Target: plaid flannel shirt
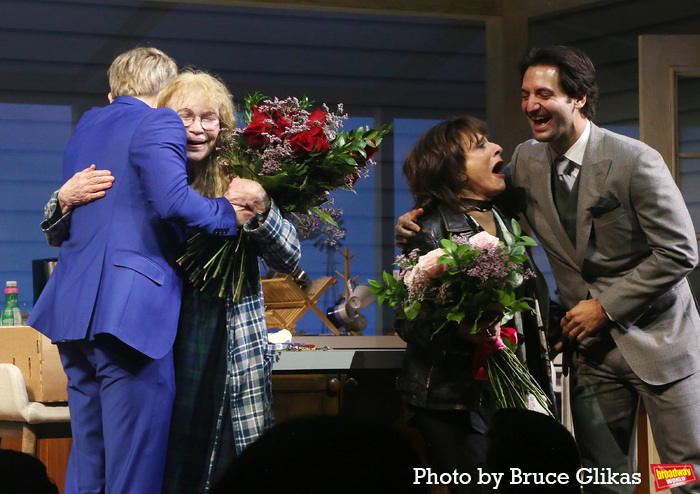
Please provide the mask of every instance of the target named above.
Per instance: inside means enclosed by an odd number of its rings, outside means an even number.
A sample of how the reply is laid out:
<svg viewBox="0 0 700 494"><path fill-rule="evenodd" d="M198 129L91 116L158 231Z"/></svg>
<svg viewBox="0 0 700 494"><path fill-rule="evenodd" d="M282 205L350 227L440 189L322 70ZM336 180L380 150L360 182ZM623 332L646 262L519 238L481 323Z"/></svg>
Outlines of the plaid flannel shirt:
<svg viewBox="0 0 700 494"><path fill-rule="evenodd" d="M48 202L44 208L44 218L40 225L41 229L45 234L49 245L53 247L60 247L63 242L69 238L70 232L70 222L72 210L62 215L58 202L58 189L52 193Z"/></svg>
<svg viewBox="0 0 700 494"><path fill-rule="evenodd" d="M217 432L222 429L223 420L232 420L236 451L238 455L273 423L272 392L271 376L275 353L268 341L261 279L258 275L255 280L244 284L244 291L239 302L235 302L229 297L226 301L228 341L226 386L230 400L231 418L224 416L224 402L220 409ZM282 272L291 272L297 267L301 254L298 236L292 224L283 218L278 208L273 203L265 222L257 228L257 220L253 218L247 222L243 229L256 242L258 253L272 269ZM216 464L216 453L218 444L215 444L210 459L210 473Z"/></svg>

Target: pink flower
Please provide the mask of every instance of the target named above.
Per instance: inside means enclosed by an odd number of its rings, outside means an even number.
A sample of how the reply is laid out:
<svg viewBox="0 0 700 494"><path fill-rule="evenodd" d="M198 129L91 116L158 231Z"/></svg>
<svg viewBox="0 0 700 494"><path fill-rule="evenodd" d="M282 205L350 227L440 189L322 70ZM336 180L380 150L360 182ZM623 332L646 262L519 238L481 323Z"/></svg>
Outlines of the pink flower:
<svg viewBox="0 0 700 494"><path fill-rule="evenodd" d="M493 248L498 246L500 242L498 238L488 233L488 232L483 231L469 238L469 244L473 247L479 249L486 249Z"/></svg>
<svg viewBox="0 0 700 494"><path fill-rule="evenodd" d="M420 257L416 266L417 267L424 270L427 270L437 264L437 260L444 254L444 251L440 248L431 251Z"/></svg>
<svg viewBox="0 0 700 494"><path fill-rule="evenodd" d="M414 285L414 279L416 275L417 268L414 266L413 268L406 270L405 275L404 273L403 281L406 286L410 288Z"/></svg>
<svg viewBox="0 0 700 494"><path fill-rule="evenodd" d="M405 285L409 288L429 278L433 278L439 276L444 270L435 267L440 266L437 261L445 252L439 248L431 251L420 257L417 264L410 270L406 272L403 280Z"/></svg>

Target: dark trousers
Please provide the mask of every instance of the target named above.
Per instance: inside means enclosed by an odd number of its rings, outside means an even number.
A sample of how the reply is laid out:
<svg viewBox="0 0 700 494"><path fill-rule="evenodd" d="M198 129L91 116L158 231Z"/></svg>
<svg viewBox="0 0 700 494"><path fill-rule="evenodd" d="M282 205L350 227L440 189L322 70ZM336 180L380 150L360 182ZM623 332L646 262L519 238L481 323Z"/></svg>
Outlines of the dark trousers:
<svg viewBox="0 0 700 494"><path fill-rule="evenodd" d="M578 348L578 354L571 376L571 407L576 437L584 467L631 475L636 471L636 420L640 399L644 403L649 419L656 447L662 464L692 464L697 473L700 469L700 371L678 381L663 385L651 385L643 381L634 373L608 333L602 333L583 341ZM583 485L583 492L593 494L631 494L637 486L611 483L595 484ZM670 489L674 493L700 493L700 481Z"/></svg>
<svg viewBox="0 0 700 494"><path fill-rule="evenodd" d="M431 468L440 473L452 473L456 470L458 474L467 473L471 476L471 482L467 484L452 484L448 486L451 494L474 494L483 492L477 482L479 477L476 469L483 466L486 450L485 425L476 412L461 410L435 410L414 407L410 408L414 414L411 418L409 423L420 431L426 445L427 459Z"/></svg>
<svg viewBox="0 0 700 494"><path fill-rule="evenodd" d="M172 352L158 360L149 358L110 335L97 335L94 341L82 340L58 343L61 360L68 379L68 392L73 440L65 482L65 494L154 494L161 490L174 390L174 378Z"/></svg>

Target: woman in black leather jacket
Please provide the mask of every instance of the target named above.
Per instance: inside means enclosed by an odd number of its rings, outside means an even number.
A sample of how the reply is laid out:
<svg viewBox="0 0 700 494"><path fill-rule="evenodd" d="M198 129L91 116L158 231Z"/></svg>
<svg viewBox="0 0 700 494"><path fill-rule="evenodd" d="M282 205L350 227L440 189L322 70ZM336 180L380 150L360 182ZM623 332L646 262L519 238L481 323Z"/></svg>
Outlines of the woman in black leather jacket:
<svg viewBox="0 0 700 494"><path fill-rule="evenodd" d="M468 473L472 477L469 484L456 483L449 486L452 493L480 493L476 468L483 462L486 446L485 434L490 416L497 406L487 381L474 380L472 376L472 359L477 344L496 337L500 331L499 320L480 324L481 331L470 335L471 322L446 327L433 337L433 327L419 317L412 321L401 320L397 326L397 332L407 343L403 372L399 378L398 385L413 414L411 421L420 431L425 441L431 467L440 472ZM420 231L410 239L405 254L417 249L420 256L441 246L439 240L458 235L466 239L482 231L501 237L504 229L510 227L510 220L490 202L505 189L501 146L488 141L486 127L473 117L462 117L440 123L427 131L418 141L403 166L403 172L415 201L415 207L424 210L419 221ZM541 343L542 325L536 322L548 319L530 313L518 315L512 323L526 342L520 353L535 377L552 398L552 388L546 349ZM540 277L528 281L520 288L535 301L542 294L542 301L538 305L546 311L548 296L545 281Z"/></svg>

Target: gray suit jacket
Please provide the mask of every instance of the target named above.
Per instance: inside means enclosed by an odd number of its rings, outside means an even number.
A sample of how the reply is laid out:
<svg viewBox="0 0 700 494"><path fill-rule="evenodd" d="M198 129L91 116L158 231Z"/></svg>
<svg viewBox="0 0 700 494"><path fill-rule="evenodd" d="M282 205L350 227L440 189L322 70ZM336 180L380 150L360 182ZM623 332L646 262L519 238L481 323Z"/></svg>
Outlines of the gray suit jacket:
<svg viewBox="0 0 700 494"><path fill-rule="evenodd" d="M551 167L547 152L548 144L530 140L518 146L509 165L509 185L523 191L524 199L523 213L529 227L546 251L555 279L561 303L568 309L587 298L596 298L615 322L608 327L618 347L633 370L641 379L650 384L666 384L696 372L700 367L700 317L686 276L696 266L698 258L694 227L682 196L660 154L641 142L592 125L579 176L579 191L577 207L576 245L572 244L562 225L553 200L551 184Z"/></svg>

